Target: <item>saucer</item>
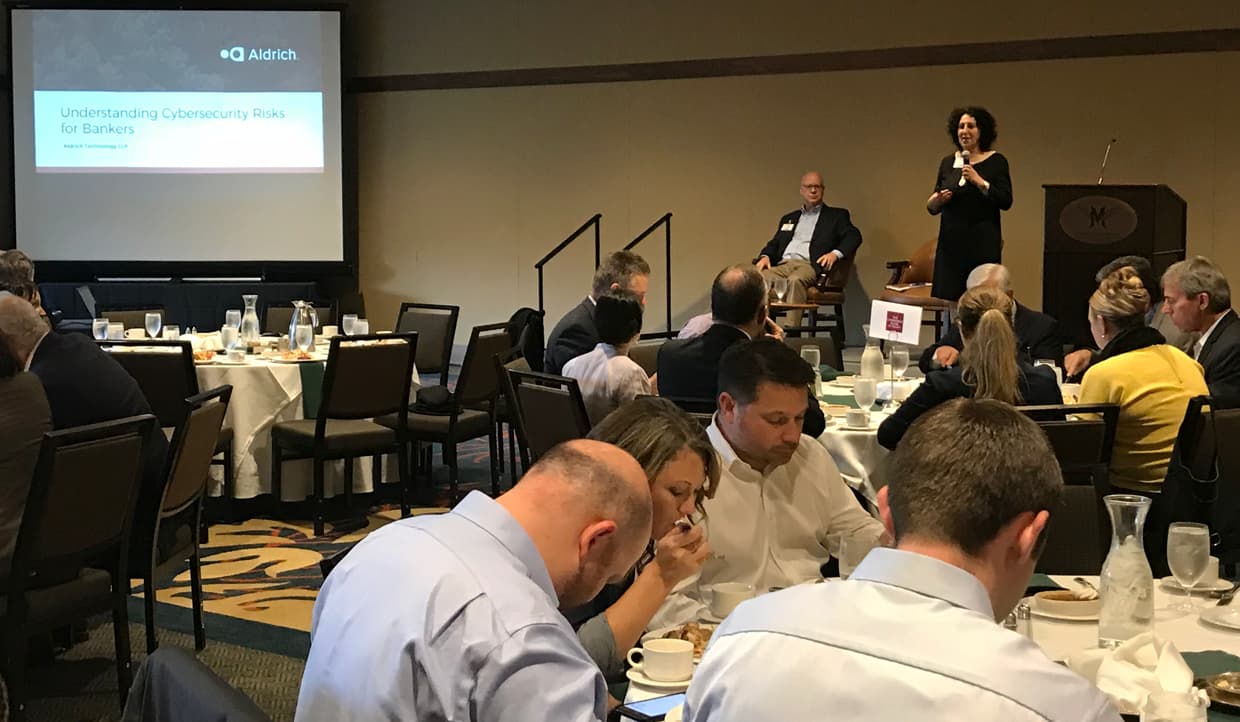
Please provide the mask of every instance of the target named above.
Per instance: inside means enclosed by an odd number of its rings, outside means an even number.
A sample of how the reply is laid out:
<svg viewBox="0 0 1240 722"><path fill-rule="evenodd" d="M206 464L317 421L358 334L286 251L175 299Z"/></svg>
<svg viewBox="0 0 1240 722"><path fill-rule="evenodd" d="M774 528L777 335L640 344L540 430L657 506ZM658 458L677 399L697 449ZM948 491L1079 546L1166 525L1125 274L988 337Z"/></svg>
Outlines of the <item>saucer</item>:
<svg viewBox="0 0 1240 722"><path fill-rule="evenodd" d="M1220 592L1229 590L1233 586L1232 582L1222 579L1218 579L1208 584L1198 583L1193 589L1192 594L1206 594L1214 592ZM1173 576L1168 576L1160 579L1160 586L1166 591L1177 593L1182 593L1182 589Z"/></svg>
<svg viewBox="0 0 1240 722"><path fill-rule="evenodd" d="M629 668L626 672L626 677L631 681L639 685L650 688L674 691L682 691L687 689L690 683L691 679L687 679L673 682L652 680L636 669Z"/></svg>
<svg viewBox="0 0 1240 722"><path fill-rule="evenodd" d="M867 431L876 429L878 425L871 421L869 424L863 425L856 425L856 426L845 423L841 423L838 428L842 430L853 431Z"/></svg>

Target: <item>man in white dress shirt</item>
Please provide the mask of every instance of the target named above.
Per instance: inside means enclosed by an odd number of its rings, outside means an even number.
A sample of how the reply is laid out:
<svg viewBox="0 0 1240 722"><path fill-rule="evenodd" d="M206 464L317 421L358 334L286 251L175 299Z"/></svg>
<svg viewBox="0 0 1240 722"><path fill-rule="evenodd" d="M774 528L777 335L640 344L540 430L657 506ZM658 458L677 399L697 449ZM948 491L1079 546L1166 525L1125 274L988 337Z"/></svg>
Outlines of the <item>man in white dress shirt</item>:
<svg viewBox="0 0 1240 722"><path fill-rule="evenodd" d="M701 592L719 582L751 583L759 593L820 578L820 567L832 555L839 556L843 538L854 538L864 549L878 544L884 532L882 525L861 507L822 444L800 432L808 404L806 390L815 373L792 349L775 339L765 338L733 344L720 360L718 410L707 434L721 458L721 477L714 497L704 502L706 531L716 556L704 564L699 578L690 579L666 601L656 618L658 624L676 624L700 617L706 609Z"/></svg>
<svg viewBox="0 0 1240 722"><path fill-rule="evenodd" d="M297 721L414 720L445 722L544 720L580 722L604 719L609 700L603 677L556 606L580 605L595 597L606 582L620 579L637 561L651 537L652 512L649 483L639 464L618 446L580 439L554 448L537 462L513 489L495 500L475 490L447 514L421 516L390 523L358 544L326 579L314 608L311 647L301 685L296 716Z"/></svg>
<svg viewBox="0 0 1240 722"><path fill-rule="evenodd" d="M600 340L593 350L571 359L563 366L562 375L577 380L591 424L595 425L613 411L639 395L648 395L653 393L650 378L638 363L628 357L631 347L638 340L642 326L643 308L639 298L630 292L617 290L600 296L596 301L595 321Z"/></svg>
<svg viewBox="0 0 1240 722"><path fill-rule="evenodd" d="M1007 722L1120 720L1106 696L1083 678L1050 660L1034 642L997 624L1020 601L1042 547L1050 511L1059 501L1063 483L1053 451L1037 425L1008 405L991 400L957 399L939 406L914 423L889 460L891 483L879 492L880 515L896 541L896 549L873 549L847 581L801 586L742 603L717 630L688 691L685 719L690 722L832 719L856 721L919 720L923 721L1000 720Z"/></svg>

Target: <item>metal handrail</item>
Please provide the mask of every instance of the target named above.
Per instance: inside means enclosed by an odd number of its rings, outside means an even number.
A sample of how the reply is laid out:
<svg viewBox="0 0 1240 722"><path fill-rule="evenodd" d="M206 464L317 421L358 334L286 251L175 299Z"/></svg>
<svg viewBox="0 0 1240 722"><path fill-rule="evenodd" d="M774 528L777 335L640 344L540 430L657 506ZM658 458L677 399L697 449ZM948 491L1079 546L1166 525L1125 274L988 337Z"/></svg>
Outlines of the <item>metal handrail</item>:
<svg viewBox="0 0 1240 722"><path fill-rule="evenodd" d="M645 333L641 335L641 339L656 338L669 338L675 335L672 330L671 317L671 225L672 213L668 212L653 223L644 231L626 245L623 249L627 251L632 249L662 225L665 230L665 260L666 280L665 284L666 298L665 316L666 330L662 332Z"/></svg>
<svg viewBox="0 0 1240 722"><path fill-rule="evenodd" d="M596 213L542 258L534 266L538 273L538 295L539 303L538 307L540 312L545 311L544 298L544 285L543 268L546 264L580 236L586 229L593 225L594 229L594 266L596 270L601 263L600 246L600 229L601 213Z"/></svg>

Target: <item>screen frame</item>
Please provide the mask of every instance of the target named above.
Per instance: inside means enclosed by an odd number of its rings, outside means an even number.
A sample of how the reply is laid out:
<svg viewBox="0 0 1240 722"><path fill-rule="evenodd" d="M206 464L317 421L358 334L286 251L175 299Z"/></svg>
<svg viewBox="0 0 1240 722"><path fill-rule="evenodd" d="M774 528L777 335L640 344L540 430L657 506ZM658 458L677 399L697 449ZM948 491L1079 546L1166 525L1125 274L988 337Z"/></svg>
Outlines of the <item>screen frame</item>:
<svg viewBox="0 0 1240 722"><path fill-rule="evenodd" d="M8 68L6 83L9 99L8 125L9 145L9 237L16 248L22 248L17 233L16 196L16 144L13 59L13 10L79 10L96 11L139 10L178 11L335 12L339 17L341 117L342 261L336 261L120 261L33 260L37 263L40 281L91 281L113 279L256 279L264 281L297 280L323 280L345 277L358 279L359 232L357 98L349 89L354 75L353 51L348 39L351 35L347 4L342 2L244 2L240 0L184 0L173 3L115 0L105 3L91 3L79 0L65 2L5 0Z"/></svg>

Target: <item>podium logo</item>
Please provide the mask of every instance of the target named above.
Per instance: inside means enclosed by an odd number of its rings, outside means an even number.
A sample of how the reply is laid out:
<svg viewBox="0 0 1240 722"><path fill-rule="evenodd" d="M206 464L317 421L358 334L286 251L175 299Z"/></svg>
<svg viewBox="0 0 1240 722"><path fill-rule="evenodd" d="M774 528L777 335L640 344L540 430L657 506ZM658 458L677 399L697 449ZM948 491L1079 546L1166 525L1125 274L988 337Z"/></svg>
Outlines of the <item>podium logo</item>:
<svg viewBox="0 0 1240 722"><path fill-rule="evenodd" d="M1131 236L1138 226L1138 216L1134 208L1124 201L1110 196L1092 195L1078 198L1064 206L1059 215L1059 225L1066 235L1079 242L1092 245L1106 245L1122 241Z"/></svg>

